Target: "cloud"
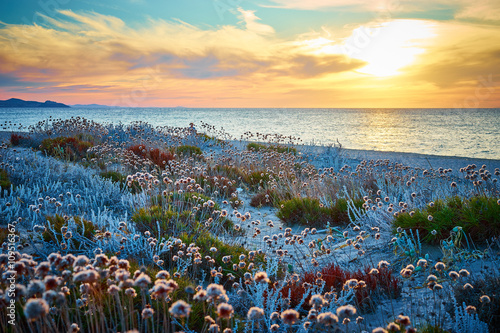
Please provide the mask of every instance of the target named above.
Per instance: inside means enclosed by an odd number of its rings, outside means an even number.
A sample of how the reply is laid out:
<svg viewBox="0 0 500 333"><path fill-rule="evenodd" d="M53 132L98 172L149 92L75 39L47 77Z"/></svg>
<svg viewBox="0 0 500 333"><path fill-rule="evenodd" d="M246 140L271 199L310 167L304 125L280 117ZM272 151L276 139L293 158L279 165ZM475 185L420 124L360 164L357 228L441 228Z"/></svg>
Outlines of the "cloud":
<svg viewBox="0 0 500 333"><path fill-rule="evenodd" d="M146 23L132 27L117 17L90 12L60 11L57 16L46 18L44 25L24 25L0 24L0 85L3 91L25 88L28 93L62 96L61 101L68 103L88 102L89 94L97 102L128 106L157 105L173 100L193 106L302 106L335 106L336 100L343 106L371 106L388 106L392 103L414 106L433 106L430 96L435 97L441 107L452 96L474 88L480 75L493 74L493 80L500 81L495 70L500 67L496 25L480 25L464 18L448 22L378 18L361 25L349 25L335 28L324 26L320 32L310 31L286 38L260 19L255 12L239 8L236 14L240 20L236 25L196 26L180 20L149 19ZM341 1L311 1L310 5L345 4ZM65 100L68 95L80 99ZM369 5L366 1L357 2Z"/></svg>
<svg viewBox="0 0 500 333"><path fill-rule="evenodd" d="M79 84L82 79L104 83L125 73L133 80L142 75L144 71L153 66L161 66L162 75L167 76L204 79L211 78L234 77L272 71L294 76L314 76L337 72L354 68L354 64L344 65L344 57L318 56L313 58L302 54L300 49L276 37L272 27L258 22L258 18L253 11L239 10L242 26L223 26L216 28L202 29L179 20L150 20L148 25L134 29L128 26L119 18L93 13L77 13L67 10L59 11L65 18L47 18L53 27L14 25L7 25L0 29L0 55L4 60L0 65L0 73L14 73L20 77L37 81L66 81L73 84ZM44 71L50 71L50 75L44 75Z"/></svg>
<svg viewBox="0 0 500 333"><path fill-rule="evenodd" d="M455 18L460 19L471 19L490 22L500 21L500 2L496 0L478 0L473 3L469 3L456 13Z"/></svg>
<svg viewBox="0 0 500 333"><path fill-rule="evenodd" d="M245 10L241 9L243 8L238 8L238 11L241 13L240 18L241 19L245 22L246 28L248 31L252 31L259 34L274 34L275 32L273 27L257 22L261 19L255 15L255 11Z"/></svg>
<svg viewBox="0 0 500 333"><path fill-rule="evenodd" d="M479 0L472 3L468 0L422 0L418 1L410 0L310 0L306 1L300 0L269 0L274 4L270 5L261 5L265 7L283 8L301 10L330 10L352 12L364 12L368 11L372 12L383 13L387 17L394 15L400 15L401 13L414 14L430 13L436 10L442 10L446 9L455 13L455 18L462 19L473 19L491 21L495 21L500 20L500 3L496 0Z"/></svg>
<svg viewBox="0 0 500 333"><path fill-rule="evenodd" d="M493 26L477 26L469 24L461 24L457 22L443 22L438 24L434 23L435 37L427 42L426 52L419 56L418 61L404 69L404 73L409 80L424 80L444 89L455 87L468 86L474 87L477 83L479 77L492 74L497 79L500 75L499 69L500 65L500 35L496 34L497 28Z"/></svg>
<svg viewBox="0 0 500 333"><path fill-rule="evenodd" d="M288 70L289 75L299 78L311 78L329 74L353 70L364 66L366 63L363 61L355 59L350 59L346 62L346 57L342 55L327 55L323 56L303 55L299 55L292 58Z"/></svg>

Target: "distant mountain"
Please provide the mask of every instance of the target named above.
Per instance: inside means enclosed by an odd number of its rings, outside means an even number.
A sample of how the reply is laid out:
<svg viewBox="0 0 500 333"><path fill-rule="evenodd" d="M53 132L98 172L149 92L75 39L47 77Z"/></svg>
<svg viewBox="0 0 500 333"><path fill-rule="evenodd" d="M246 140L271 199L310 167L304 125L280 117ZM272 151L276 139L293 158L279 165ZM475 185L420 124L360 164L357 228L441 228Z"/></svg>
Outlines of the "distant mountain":
<svg viewBox="0 0 500 333"><path fill-rule="evenodd" d="M14 98L6 100L0 100L0 108L70 108L70 106L64 104L51 101L48 100L44 102L30 101L25 101L20 99Z"/></svg>
<svg viewBox="0 0 500 333"><path fill-rule="evenodd" d="M74 104L76 105L71 105L71 107L80 108L114 108L117 106L112 106L96 104Z"/></svg>

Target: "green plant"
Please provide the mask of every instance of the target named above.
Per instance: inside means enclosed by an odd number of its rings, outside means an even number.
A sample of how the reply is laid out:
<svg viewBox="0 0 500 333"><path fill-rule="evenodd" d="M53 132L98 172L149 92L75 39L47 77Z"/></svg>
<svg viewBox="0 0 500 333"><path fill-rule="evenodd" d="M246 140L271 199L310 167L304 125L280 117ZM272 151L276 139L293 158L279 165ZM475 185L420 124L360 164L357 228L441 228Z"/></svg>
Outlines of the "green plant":
<svg viewBox="0 0 500 333"><path fill-rule="evenodd" d="M12 183L11 182L9 177L7 173L4 169L0 169L0 197L2 197L4 191L10 191Z"/></svg>
<svg viewBox="0 0 500 333"><path fill-rule="evenodd" d="M297 153L297 149L293 147L284 146L280 145L268 145L252 142L247 144L247 150L252 150L257 152L262 151L273 151L279 153L291 153L295 155Z"/></svg>
<svg viewBox="0 0 500 333"><path fill-rule="evenodd" d="M62 159L73 161L79 161L84 158L88 158L87 151L89 148L93 146L93 143L88 141L83 141L75 137L58 137L54 138L48 138L43 140L40 146L41 150L50 156Z"/></svg>
<svg viewBox="0 0 500 333"><path fill-rule="evenodd" d="M218 239L207 231L204 231L197 235L193 233L183 233L178 237L186 244L194 243L200 248L199 252L203 255L208 255L216 262L211 264L204 260L201 265L201 269L209 269L213 267L221 267L225 274L222 282L227 282L227 273L231 273L236 277L242 277L244 273L250 271L247 264L244 268L234 269L233 265L239 263L239 255L244 254L245 258L249 258L249 250L244 247L238 241L231 244ZM264 255L257 254L249 261L259 266L264 264ZM230 256L230 260L225 262L222 258ZM216 253L211 251L212 247L216 249Z"/></svg>
<svg viewBox="0 0 500 333"><path fill-rule="evenodd" d="M269 182L270 178L269 174L266 171L262 170L256 170L258 171L253 171L249 173L245 173L243 177L243 181L253 190L257 190L259 187L263 187Z"/></svg>
<svg viewBox="0 0 500 333"><path fill-rule="evenodd" d="M399 214L394 221L393 225L394 231L399 227L406 229L418 230L424 242L436 243L449 237L451 231L456 227L461 227L464 232L475 242L481 242L492 237L500 235L500 206L497 202L497 198L484 196L467 199L456 196L444 200L436 200L432 206L428 206L423 209L417 209L410 213Z"/></svg>
<svg viewBox="0 0 500 333"><path fill-rule="evenodd" d="M103 178L108 179L113 182L118 183L120 184L121 188L129 190L131 193L135 194L141 192L142 189L137 181L133 181L131 186L129 187L127 184L127 177L124 175L116 171L104 171L99 174Z"/></svg>
<svg viewBox="0 0 500 333"><path fill-rule="evenodd" d="M347 225L354 216L349 214L347 200L341 198L336 200L335 203L328 207L321 204L318 199L305 197L306 198L295 198L282 202L279 210L277 213L277 217L287 224L296 225L294 224L304 225L312 227L324 227L329 221L331 225ZM362 200L355 200L354 205L358 208L362 206Z"/></svg>
<svg viewBox="0 0 500 333"><path fill-rule="evenodd" d="M97 228L93 223L78 216L66 217L57 214L54 216L46 216L46 222L47 224L45 230L42 234L44 241L49 242L51 241L56 244L63 242L74 242L76 248L78 248L80 244L80 240L73 238L74 234L80 235L91 241L92 241L97 234ZM64 232L63 228L72 233L71 237L67 237L68 235ZM71 224L70 219L74 222L75 229L68 227ZM100 232L104 231L102 228Z"/></svg>
<svg viewBox="0 0 500 333"><path fill-rule="evenodd" d="M183 211L176 211L172 210L172 207L167 206L165 207L156 205L148 208L140 208L132 215L131 219L136 225L137 229L142 232L149 231L154 235L158 235L161 237L170 236L168 235L176 236L180 233L189 230L197 233L201 226L192 216L191 211L187 210Z"/></svg>
<svg viewBox="0 0 500 333"><path fill-rule="evenodd" d="M201 149L199 147L190 145L182 145L176 148L176 152L178 155L189 156L199 155L203 155L203 153Z"/></svg>
<svg viewBox="0 0 500 333"><path fill-rule="evenodd" d="M212 193L216 191L222 196L227 198L231 196L236 190L236 181L220 175L214 175L212 176L208 176L204 177L200 176L195 178L196 183L200 185L205 191L205 193Z"/></svg>

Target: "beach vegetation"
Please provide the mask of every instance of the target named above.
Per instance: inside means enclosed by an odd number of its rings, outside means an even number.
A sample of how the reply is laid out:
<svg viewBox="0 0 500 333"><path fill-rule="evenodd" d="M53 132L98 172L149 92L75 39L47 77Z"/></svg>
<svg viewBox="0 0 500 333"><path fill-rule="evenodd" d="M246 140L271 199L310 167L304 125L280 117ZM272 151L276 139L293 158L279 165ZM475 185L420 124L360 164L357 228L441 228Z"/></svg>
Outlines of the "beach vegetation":
<svg viewBox="0 0 500 333"><path fill-rule="evenodd" d="M280 153L290 153L294 155L297 153L297 149L295 147L291 147L279 145L269 145L252 142L247 144L247 150L249 150L257 152L266 151L271 152L269 151Z"/></svg>
<svg viewBox="0 0 500 333"><path fill-rule="evenodd" d="M182 145L178 147L175 150L178 155L189 156L202 156L203 154L202 150L199 147L191 145Z"/></svg>
<svg viewBox="0 0 500 333"><path fill-rule="evenodd" d="M84 158L89 158L87 151L90 148L95 144L89 141L84 141L76 137L57 137L55 138L48 138L43 140L40 146L41 151L50 156L58 158L63 160L74 161L80 161Z"/></svg>
<svg viewBox="0 0 500 333"><path fill-rule="evenodd" d="M329 223L333 226L342 225L344 226L349 224L353 220L355 215L349 211L348 203L347 199L340 198L330 205L324 205L317 199L307 197L303 198L295 198L282 202L276 216L281 219L286 225L302 225L310 227L325 227ZM363 200L354 200L353 205L357 208L361 208L363 204Z"/></svg>
<svg viewBox="0 0 500 333"><path fill-rule="evenodd" d="M159 332L275 332L368 331L413 332L415 328L430 331L484 331L487 324L492 332L498 325L498 253L500 249L497 229L500 203L497 183L500 170L470 165L459 170L418 168L389 160L356 160L329 148L303 145L299 139L278 134L244 133L239 141L217 127L201 123L195 136L191 128L156 126L141 121L128 124L102 124L81 118L50 119L29 127L30 145L47 139L40 150L14 148L5 142L0 148L0 177L17 184L0 195L0 316L5 319L13 311L16 317L16 329L0 320L1 332ZM13 271L17 272L14 286L5 278ZM13 310L6 308L12 298L16 302ZM9 288L15 288L15 296L9 295Z"/></svg>
<svg viewBox="0 0 500 333"><path fill-rule="evenodd" d="M432 243L436 243L450 236L450 232L455 233L465 233L473 242L480 242L500 235L500 208L495 197L487 197L483 196L468 198L463 198L456 196L443 199L435 200L429 205L423 208L405 212L404 214L399 214L395 219L393 224L394 230L400 227L404 229L418 230L423 241Z"/></svg>
<svg viewBox="0 0 500 333"><path fill-rule="evenodd" d="M3 192L6 191L10 191L11 189L12 184L10 180L9 176L6 170L2 169L0 169L0 197L3 196Z"/></svg>

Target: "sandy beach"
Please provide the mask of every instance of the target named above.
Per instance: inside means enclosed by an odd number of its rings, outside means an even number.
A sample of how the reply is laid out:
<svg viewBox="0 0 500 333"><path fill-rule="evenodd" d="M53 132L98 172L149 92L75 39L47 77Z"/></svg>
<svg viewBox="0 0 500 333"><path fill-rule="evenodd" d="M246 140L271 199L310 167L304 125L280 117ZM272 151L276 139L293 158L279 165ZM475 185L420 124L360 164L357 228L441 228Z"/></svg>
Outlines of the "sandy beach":
<svg viewBox="0 0 500 333"><path fill-rule="evenodd" d="M500 159L490 159L467 157L448 156L432 155L413 153L366 150L343 148L339 150L323 146L299 145L297 151L307 154L313 154L320 157L314 164L318 167L328 167L332 166L332 157L342 157L347 164L355 165L363 160L382 160L386 159L409 166L426 169L450 168L455 172L469 164L486 165L490 171L500 167ZM8 142L10 138L11 132L5 131L0 131L0 142ZM230 141L234 146L240 149L244 149L248 143L247 141Z"/></svg>

